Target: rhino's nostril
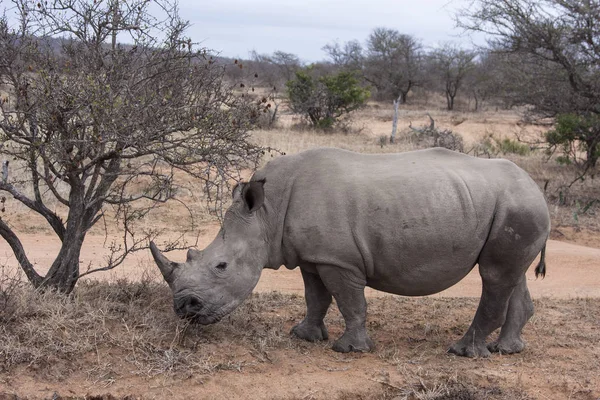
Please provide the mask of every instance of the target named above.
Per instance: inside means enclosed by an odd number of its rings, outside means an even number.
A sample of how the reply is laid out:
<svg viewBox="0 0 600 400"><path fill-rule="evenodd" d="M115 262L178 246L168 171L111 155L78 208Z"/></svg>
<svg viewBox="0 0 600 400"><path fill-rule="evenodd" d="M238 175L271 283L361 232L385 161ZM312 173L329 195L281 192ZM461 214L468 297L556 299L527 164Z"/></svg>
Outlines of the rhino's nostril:
<svg viewBox="0 0 600 400"><path fill-rule="evenodd" d="M202 307L200 301L195 297L190 297L187 303L189 307L201 309Z"/></svg>
<svg viewBox="0 0 600 400"><path fill-rule="evenodd" d="M175 302L175 309L176 313L182 317L192 317L200 312L203 308L202 302L198 298L193 296L182 298Z"/></svg>

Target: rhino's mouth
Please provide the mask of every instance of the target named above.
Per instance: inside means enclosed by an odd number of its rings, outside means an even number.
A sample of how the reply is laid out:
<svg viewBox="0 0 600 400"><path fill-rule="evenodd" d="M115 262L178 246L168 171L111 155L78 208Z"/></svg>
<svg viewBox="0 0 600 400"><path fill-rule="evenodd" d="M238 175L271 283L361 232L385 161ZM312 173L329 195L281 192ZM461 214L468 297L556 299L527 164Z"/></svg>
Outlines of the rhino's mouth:
<svg viewBox="0 0 600 400"><path fill-rule="evenodd" d="M208 325L213 324L219 322L222 318L224 316L218 316L210 315L212 316L200 315L196 314L196 315L181 317L190 320L191 322L203 325Z"/></svg>
<svg viewBox="0 0 600 400"><path fill-rule="evenodd" d="M218 322L225 316L233 311L240 304L238 303L236 304L232 304L226 305L215 310L203 310L195 313L183 312L179 310L175 310L177 314L180 318L188 320L193 323L197 323L202 325L206 325L213 324Z"/></svg>
<svg viewBox="0 0 600 400"><path fill-rule="evenodd" d="M177 298L174 305L175 311L180 318L189 320L194 323L205 325L213 324L219 322L222 318L230 313L240 306L241 303L252 293L253 287L250 288L250 289L237 299L223 305L215 307L207 304L208 303L196 295L188 295Z"/></svg>

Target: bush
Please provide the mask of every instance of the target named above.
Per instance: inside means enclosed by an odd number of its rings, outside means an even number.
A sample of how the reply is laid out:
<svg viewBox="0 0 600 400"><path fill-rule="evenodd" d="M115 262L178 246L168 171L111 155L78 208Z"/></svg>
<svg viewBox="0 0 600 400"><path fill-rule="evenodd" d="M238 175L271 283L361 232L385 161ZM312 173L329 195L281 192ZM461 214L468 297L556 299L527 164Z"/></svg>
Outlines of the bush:
<svg viewBox="0 0 600 400"><path fill-rule="evenodd" d="M413 133L410 137L410 139L417 143L418 146L422 148L431 148L440 147L459 152L464 152L463 136L458 133L455 133L450 130L446 129L441 130L435 126L435 122L431 115L427 114L430 120L430 125L422 128L415 128L409 125L409 127Z"/></svg>
<svg viewBox="0 0 600 400"><path fill-rule="evenodd" d="M494 139L496 145L499 152L503 154L515 154L519 155L524 156L528 155L530 153L530 149L528 145L508 138L501 139L503 140Z"/></svg>
<svg viewBox="0 0 600 400"><path fill-rule="evenodd" d="M363 106L371 94L368 90L360 86L357 78L352 72L342 72L335 74L325 75L318 78L314 78L311 68L296 72L296 78L286 83L291 110L308 119L313 127L324 129L329 129L339 122L341 117Z"/></svg>
<svg viewBox="0 0 600 400"><path fill-rule="evenodd" d="M557 115L555 129L551 130L546 133L546 140L550 146L549 150L551 153L559 149L562 155L557 157L557 161L562 164L575 164L579 166L594 167L600 157L600 117L594 114L582 115L571 113ZM578 152L585 153L585 159L582 159Z"/></svg>
<svg viewBox="0 0 600 400"><path fill-rule="evenodd" d="M504 155L509 154L514 154L524 156L529 155L531 151L530 147L526 144L508 138L498 139L493 134L489 134L476 145L473 150L475 156L484 155L491 157L500 154Z"/></svg>

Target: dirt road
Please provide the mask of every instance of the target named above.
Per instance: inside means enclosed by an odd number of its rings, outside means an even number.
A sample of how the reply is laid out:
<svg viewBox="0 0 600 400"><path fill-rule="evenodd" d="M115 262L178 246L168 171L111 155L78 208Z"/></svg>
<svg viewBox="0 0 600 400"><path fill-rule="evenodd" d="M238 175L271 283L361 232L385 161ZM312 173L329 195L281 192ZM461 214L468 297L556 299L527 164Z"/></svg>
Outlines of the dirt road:
<svg viewBox="0 0 600 400"><path fill-rule="evenodd" d="M600 297L600 249L552 240L549 240L547 250L547 275L545 279L536 279L531 267L528 273L528 284L533 297L575 298L584 297ZM303 284L299 270L288 270L284 266L278 270L265 270L255 291L262 292L276 290L286 293L304 294ZM21 236L25 248L31 260L43 270L44 266L50 265L58 251L59 241L49 235L27 234ZM125 264L110 272L94 274L90 277L100 279L127 278L133 280L140 279L145 272L156 273L149 251L132 254ZM476 268L456 286L434 296L441 297L478 297L481 292L481 282ZM105 236L89 235L86 240L82 254L82 271L91 262L101 261L106 254L104 247ZM0 241L0 263L15 267L16 261L9 246L4 241ZM215 237L219 227L215 224L206 228L199 240L199 248L203 248ZM181 251L168 254L173 261L184 261L186 252ZM384 294L375 290L367 289L367 296L376 297Z"/></svg>

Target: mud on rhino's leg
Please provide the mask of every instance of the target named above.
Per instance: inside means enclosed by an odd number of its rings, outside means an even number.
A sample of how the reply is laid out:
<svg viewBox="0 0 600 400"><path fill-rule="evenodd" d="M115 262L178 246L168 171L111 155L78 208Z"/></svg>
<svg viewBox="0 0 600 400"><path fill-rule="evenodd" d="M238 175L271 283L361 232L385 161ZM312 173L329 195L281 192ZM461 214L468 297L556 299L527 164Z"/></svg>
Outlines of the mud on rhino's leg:
<svg viewBox="0 0 600 400"><path fill-rule="evenodd" d="M521 352L525 346L521 338L521 331L534 312L534 307L527 286L525 274L521 280L510 298L505 322L502 326L498 340L487 345L488 349L493 352L499 352L505 354L509 354Z"/></svg>
<svg viewBox="0 0 600 400"><path fill-rule="evenodd" d="M300 338L310 341L328 340L328 333L323 320L332 301L332 297L323 283L320 277L317 273L311 273L302 268L301 271L305 287L305 297L307 305L307 312L305 317L302 322L292 328L291 333Z"/></svg>
<svg viewBox="0 0 600 400"><path fill-rule="evenodd" d="M333 343L333 350L340 352L361 351L371 351L375 346L366 331L366 319L367 305L364 293L366 283L365 279L354 274L342 268L325 265L321 265L316 267L323 282L336 301L339 309L344 319L346 327L343 335Z"/></svg>

